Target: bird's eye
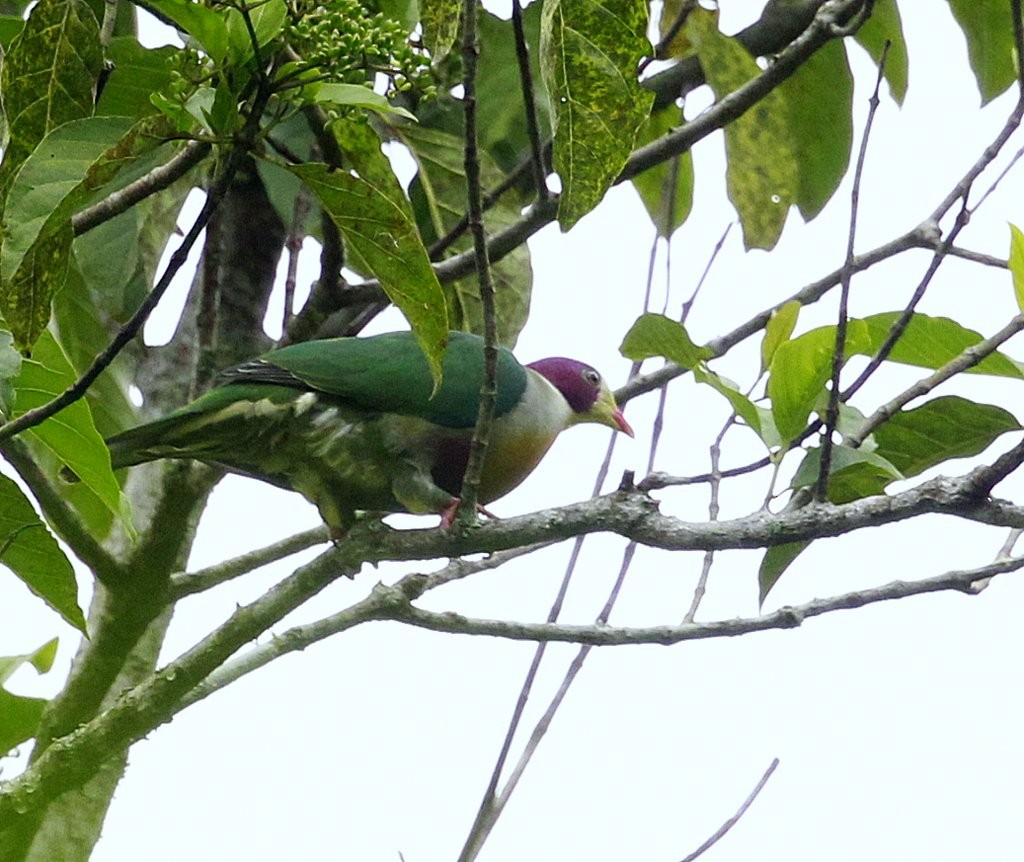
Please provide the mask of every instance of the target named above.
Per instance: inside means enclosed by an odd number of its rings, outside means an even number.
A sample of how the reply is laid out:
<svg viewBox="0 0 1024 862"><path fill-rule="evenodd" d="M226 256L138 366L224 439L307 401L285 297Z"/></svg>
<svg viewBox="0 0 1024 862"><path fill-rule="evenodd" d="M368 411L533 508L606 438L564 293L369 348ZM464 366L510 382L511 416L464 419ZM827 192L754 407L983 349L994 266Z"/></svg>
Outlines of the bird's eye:
<svg viewBox="0 0 1024 862"><path fill-rule="evenodd" d="M585 381L593 386L599 386L601 378L598 372L593 369L585 369L582 373L583 378Z"/></svg>

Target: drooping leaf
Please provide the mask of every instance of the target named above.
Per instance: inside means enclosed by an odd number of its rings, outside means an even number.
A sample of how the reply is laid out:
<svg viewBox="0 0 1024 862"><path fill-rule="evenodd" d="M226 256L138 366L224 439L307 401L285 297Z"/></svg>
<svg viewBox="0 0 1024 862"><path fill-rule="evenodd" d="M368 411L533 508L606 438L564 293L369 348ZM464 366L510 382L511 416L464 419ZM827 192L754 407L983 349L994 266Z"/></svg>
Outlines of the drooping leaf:
<svg viewBox="0 0 1024 862"><path fill-rule="evenodd" d="M26 353L31 351L38 338L44 331L51 314L51 299L65 283L73 233L69 221L60 224L51 232L37 240L24 255L16 271L3 280L0 310L9 325L18 349Z"/></svg>
<svg viewBox="0 0 1024 862"><path fill-rule="evenodd" d="M0 329L0 421L6 421L10 419L13 412L15 395L12 381L20 373L22 364L22 355L13 347L13 335L8 331Z"/></svg>
<svg viewBox="0 0 1024 862"><path fill-rule="evenodd" d="M712 354L708 348L695 345L682 324L661 314L645 313L638 318L627 333L619 349L623 356L638 362L651 357L662 357L684 368L694 368L700 361L711 358Z"/></svg>
<svg viewBox="0 0 1024 862"><path fill-rule="evenodd" d="M710 386L721 394L729 401L737 415L741 417L752 430L770 447L774 444L766 439L762 432L761 414L748 396L742 393L734 382L717 374L706 367L702 362L693 368L694 377L696 381Z"/></svg>
<svg viewBox="0 0 1024 862"><path fill-rule="evenodd" d="M427 128L405 127L399 133L416 161L418 172L409 190L420 231L428 243L432 243L444 235L458 223L466 211L467 189L464 167L462 141L453 135ZM512 348L527 318L532 288L532 270L528 246L523 244L492 265L491 273L495 291L496 320L499 342ZM483 334L483 314L476 274L444 287L451 327ZM485 227L492 234L512 225L520 218L522 199L511 189L484 213ZM485 152L481 157L481 178L485 187L494 187L502 178L502 173ZM462 252L472 247L471 237L467 234L451 244L451 252Z"/></svg>
<svg viewBox="0 0 1024 862"><path fill-rule="evenodd" d="M856 32L854 38L868 53L877 65L880 61L886 44L889 43L883 73L885 79L888 84L890 93L897 104L902 105L908 87L908 55L902 28L902 23L896 0L876 0L869 18Z"/></svg>
<svg viewBox="0 0 1024 862"><path fill-rule="evenodd" d="M777 87L742 116L725 127L728 194L740 217L746 248L772 249L778 240L791 204L796 201L800 183L797 162L789 125L790 109L784 92ZM721 33L717 25L717 14L699 7L687 19L687 35L695 46L708 83L719 101L762 72L754 59L738 41Z"/></svg>
<svg viewBox="0 0 1024 862"><path fill-rule="evenodd" d="M324 164L306 164L289 167L310 189L351 246L355 248L379 280L381 287L406 317L428 359L436 383L440 382L441 364L449 328L443 292L414 225L403 209L383 191L364 179L341 170L333 171Z"/></svg>
<svg viewBox="0 0 1024 862"><path fill-rule="evenodd" d="M109 451L95 427L87 401L79 400L26 432L49 450L78 476L115 516L119 517L128 532L133 533L129 506L111 469ZM16 391L15 416L41 406L63 392L75 381L77 376L71 364L51 334L44 330L37 342L32 358L24 361L21 373L14 381Z"/></svg>
<svg viewBox="0 0 1024 862"><path fill-rule="evenodd" d="M786 303L778 309L773 311L765 328L765 333L761 349L761 373L765 372L770 366L775 353L780 345L788 341L795 328L801 307L798 301L794 300Z"/></svg>
<svg viewBox="0 0 1024 862"><path fill-rule="evenodd" d="M687 151L674 159L637 174L632 180L660 236L669 237L684 223L691 211L693 202L694 172L691 152ZM653 113L641 128L635 146L641 146L652 142L678 125L681 120L679 109L672 104Z"/></svg>
<svg viewBox="0 0 1024 862"><path fill-rule="evenodd" d="M420 0L420 12L423 31L423 43L430 52L433 65L439 64L451 51L458 37L462 6L461 0Z"/></svg>
<svg viewBox="0 0 1024 862"><path fill-rule="evenodd" d="M974 73L983 105L1006 90L1016 79L1013 28L1010 3L1002 0L948 0L952 12L966 39L970 63Z"/></svg>
<svg viewBox="0 0 1024 862"><path fill-rule="evenodd" d="M58 643L57 639L53 638L31 654L8 657L0 657L0 757L34 736L46 703L43 699L14 695L1 686L21 666L29 664L40 674L48 672L52 666Z"/></svg>
<svg viewBox="0 0 1024 862"><path fill-rule="evenodd" d="M4 196L16 171L42 138L62 123L92 115L94 88L103 63L98 24L88 4L82 0L40 0L5 57L0 74L0 89L7 126L3 162L0 166L0 196Z"/></svg>
<svg viewBox="0 0 1024 862"><path fill-rule="evenodd" d="M32 505L14 481L0 474L0 564L9 568L33 592L70 624L84 633L86 629L84 616L77 602L77 585L71 564L46 526L40 519Z"/></svg>
<svg viewBox="0 0 1024 862"><path fill-rule="evenodd" d="M809 540L778 545L767 548L760 564L758 573L759 595L759 607L763 606L765 599L786 570L810 544Z"/></svg>
<svg viewBox="0 0 1024 862"><path fill-rule="evenodd" d="M817 216L835 192L847 170L853 139L853 78L843 43L836 39L817 50L780 88L789 111L791 139L798 169L796 203L804 219L808 221Z"/></svg>
<svg viewBox="0 0 1024 862"><path fill-rule="evenodd" d="M170 45L157 48L145 48L133 37L114 37L107 46L107 57L112 66L96 108L96 116L128 116L140 118L156 113L157 109L151 98L153 94L166 89L172 78L173 62L178 50Z"/></svg>
<svg viewBox="0 0 1024 862"><path fill-rule="evenodd" d="M563 182L557 221L565 232L598 204L621 171L634 144L636 133L648 117L654 95L640 87L637 77L638 62L652 50L646 38L647 4L641 0L549 0L543 7L541 30L541 72L549 94L554 120L554 167Z"/></svg>
<svg viewBox="0 0 1024 862"><path fill-rule="evenodd" d="M1024 234L1014 225L1010 225L1011 240L1008 263L1012 279L1013 286L1018 308L1024 311Z"/></svg>
<svg viewBox="0 0 1024 862"><path fill-rule="evenodd" d="M973 402L956 396L942 396L929 401L917 408L898 412L872 433L877 445L877 453L892 463L906 476L914 476L931 467L951 459L976 455L983 451L1002 434L1021 430L1022 426L1012 414L998 406Z"/></svg>

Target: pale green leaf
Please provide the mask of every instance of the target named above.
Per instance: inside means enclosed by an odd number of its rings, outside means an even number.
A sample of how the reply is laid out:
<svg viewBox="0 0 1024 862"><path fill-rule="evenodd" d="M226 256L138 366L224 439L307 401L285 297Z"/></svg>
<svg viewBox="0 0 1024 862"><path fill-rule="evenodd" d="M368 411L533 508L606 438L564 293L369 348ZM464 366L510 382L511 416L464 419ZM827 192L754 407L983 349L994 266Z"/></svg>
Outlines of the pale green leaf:
<svg viewBox="0 0 1024 862"><path fill-rule="evenodd" d="M34 736L46 704L46 700L15 695L0 687L0 756ZM0 683L5 682L15 670L26 664L32 665L39 674L48 672L52 666L58 643L57 638L53 638L33 653L10 657L0 657Z"/></svg>
<svg viewBox="0 0 1024 862"><path fill-rule="evenodd" d="M1024 235L1017 226L1010 224L1010 249L1008 263L1011 275L1015 298L1019 309L1024 310Z"/></svg>
<svg viewBox="0 0 1024 862"><path fill-rule="evenodd" d="M203 48L209 56L217 62L222 62L226 57L229 46L229 34L224 16L213 8L190 0L148 0L148 4L152 9L173 21L178 28L192 36Z"/></svg>
<svg viewBox="0 0 1024 862"><path fill-rule="evenodd" d="M808 540L769 547L766 551L759 567L758 577L759 591L759 607L762 606L769 593L785 571L810 544Z"/></svg>
<svg viewBox="0 0 1024 862"><path fill-rule="evenodd" d="M746 248L772 249L781 234L791 204L796 201L800 182L796 154L789 125L791 109L782 90L777 88L737 119L724 127L727 164L727 191L741 222ZM708 83L719 101L761 73L754 59L738 41L719 32L716 14L699 7L687 19L687 35L695 46Z"/></svg>
<svg viewBox="0 0 1024 862"><path fill-rule="evenodd" d="M423 34L423 43L430 53L432 63L437 65L448 56L454 46L459 33L462 8L461 0L419 0L420 11Z"/></svg>
<svg viewBox="0 0 1024 862"><path fill-rule="evenodd" d="M654 357L662 357L684 368L692 369L701 361L712 357L709 348L695 345L682 323L660 314L646 313L638 318L627 333L619 349L624 356L635 361L640 361Z"/></svg>
<svg viewBox="0 0 1024 862"><path fill-rule="evenodd" d="M710 386L724 396L731 404L735 413L743 419L746 423L770 448L772 444L762 436L761 416L756 405L746 395L742 393L734 382L713 372L702 363L693 368L694 377L696 381Z"/></svg>
<svg viewBox="0 0 1024 862"><path fill-rule="evenodd" d="M363 108L382 114L399 116L416 122L416 117L404 108L391 105L384 96L365 86L340 83L326 83L308 87L316 103Z"/></svg>
<svg viewBox="0 0 1024 862"><path fill-rule="evenodd" d="M765 372L770 366L775 353L780 345L788 341L794 330L802 305L797 301L793 300L773 311L766 326L761 349L761 373Z"/></svg>

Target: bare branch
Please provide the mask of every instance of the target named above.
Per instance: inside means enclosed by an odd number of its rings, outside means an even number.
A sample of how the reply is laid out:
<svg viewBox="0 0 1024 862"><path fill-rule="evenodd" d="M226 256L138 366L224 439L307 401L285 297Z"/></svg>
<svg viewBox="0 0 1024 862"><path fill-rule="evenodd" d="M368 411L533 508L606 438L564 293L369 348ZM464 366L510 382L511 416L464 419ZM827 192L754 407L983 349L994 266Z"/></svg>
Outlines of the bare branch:
<svg viewBox="0 0 1024 862"><path fill-rule="evenodd" d="M743 816L763 789L779 764L779 759L775 757L755 787L734 815L727 820L714 834L692 853L685 857L681 862L693 862L702 855L729 832Z"/></svg>
<svg viewBox="0 0 1024 862"><path fill-rule="evenodd" d="M671 645L687 641L739 636L763 631L797 628L808 619L837 611L861 608L868 605L936 592L956 591L971 595L976 593L975 583L1024 567L1024 556L968 570L953 571L918 581L894 581L876 588L857 591L825 599L817 599L797 606L787 606L761 616L700 623L632 628L601 625L572 625L553 623L527 623L469 618L455 613L426 611L411 604L395 612L395 620L439 632L496 637L514 640L579 643L595 646L614 646L654 644Z"/></svg>

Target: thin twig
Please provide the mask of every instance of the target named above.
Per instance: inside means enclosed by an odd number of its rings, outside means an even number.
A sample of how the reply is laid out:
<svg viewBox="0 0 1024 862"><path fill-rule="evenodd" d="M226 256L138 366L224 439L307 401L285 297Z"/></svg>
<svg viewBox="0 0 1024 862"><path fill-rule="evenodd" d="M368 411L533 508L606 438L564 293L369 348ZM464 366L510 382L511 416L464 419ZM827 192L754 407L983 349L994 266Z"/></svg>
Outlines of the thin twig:
<svg viewBox="0 0 1024 862"><path fill-rule="evenodd" d="M74 215L71 220L74 235L79 236L124 212L147 197L167 188L186 174L209 154L212 146L207 142L189 141L171 159L93 205Z"/></svg>
<svg viewBox="0 0 1024 862"><path fill-rule="evenodd" d="M634 645L672 645L688 641L741 636L755 632L796 628L813 617L931 593L952 591L973 595L978 592L976 585L995 576L1024 568L1024 557L1016 557L968 570L958 570L915 581L893 581L878 587L847 593L794 606L787 606L763 615L704 623L643 627L623 627L604 625L576 625L544 623L527 623L465 617L458 614L426 611L411 604L400 612L399 622L438 632L503 638L510 640L560 642L604 647Z"/></svg>
<svg viewBox="0 0 1024 862"><path fill-rule="evenodd" d="M299 189L294 200L291 223L285 245L288 255L286 274L284 285L284 301L282 315L282 334L287 332L289 322L293 314L293 310L299 259L305 237L303 225L311 207L311 197L308 187L303 184Z"/></svg>
<svg viewBox="0 0 1024 862"><path fill-rule="evenodd" d="M523 22L520 0L512 0L512 21L515 39L516 54L519 70L525 117L530 146L532 168L537 199L545 199L549 194L546 179L547 174L538 118L528 49Z"/></svg>
<svg viewBox="0 0 1024 862"><path fill-rule="evenodd" d="M477 0L464 0L462 11L463 40L462 44L464 104L464 165L467 189L467 210L476 263L475 267L484 325L484 379L481 386L479 408L460 494L459 517L465 525L476 521L477 493L482 474L497 395L497 333L494 288L491 276L482 205L480 158L478 150L476 76L480 50L477 38Z"/></svg>
<svg viewBox="0 0 1024 862"><path fill-rule="evenodd" d="M848 320L848 307L851 284L861 184L868 145L873 124L880 102L879 95L887 57L891 42L887 40L883 47L879 61L875 87L869 100L869 107L852 183L850 216L846 254L840 277L840 293L837 325L832 360L829 395L825 418L824 429L821 436L820 467L815 490L815 497L818 501L827 499L832 456L833 436L838 421L841 371L844 365Z"/></svg>
<svg viewBox="0 0 1024 862"><path fill-rule="evenodd" d="M734 815L727 820L714 834L692 853L685 857L681 862L693 862L720 840L733 828L751 806L779 765L779 760L776 756L747 798Z"/></svg>

